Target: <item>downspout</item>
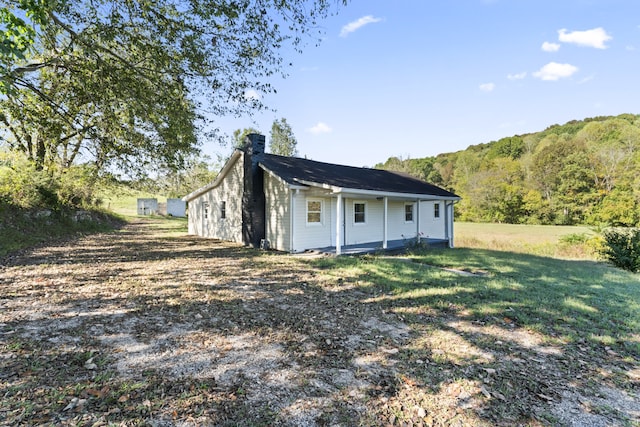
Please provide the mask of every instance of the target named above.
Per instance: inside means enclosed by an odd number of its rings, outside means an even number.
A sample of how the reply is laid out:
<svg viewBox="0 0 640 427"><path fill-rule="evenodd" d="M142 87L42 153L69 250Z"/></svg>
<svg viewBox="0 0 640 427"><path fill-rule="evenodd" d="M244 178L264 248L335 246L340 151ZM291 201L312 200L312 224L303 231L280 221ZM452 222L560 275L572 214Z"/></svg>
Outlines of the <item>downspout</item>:
<svg viewBox="0 0 640 427"><path fill-rule="evenodd" d="M421 211L420 206L421 206L421 202L418 198L416 205L417 205L417 220L416 222L417 226L416 235L417 243L419 244L421 243L420 226Z"/></svg>

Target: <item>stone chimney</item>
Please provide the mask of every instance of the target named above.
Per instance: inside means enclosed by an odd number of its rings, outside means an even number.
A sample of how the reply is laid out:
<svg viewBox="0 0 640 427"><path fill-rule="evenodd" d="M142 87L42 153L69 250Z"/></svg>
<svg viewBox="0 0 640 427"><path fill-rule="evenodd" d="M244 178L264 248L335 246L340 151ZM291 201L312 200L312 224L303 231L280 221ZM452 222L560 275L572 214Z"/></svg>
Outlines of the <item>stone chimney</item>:
<svg viewBox="0 0 640 427"><path fill-rule="evenodd" d="M264 182L264 172L257 164L264 159L265 151L265 136L257 134L250 134L245 138L245 143L241 150L244 152L243 158L244 162L244 175L242 205L242 229L243 243L256 248L260 247L261 240L265 238L265 205Z"/></svg>

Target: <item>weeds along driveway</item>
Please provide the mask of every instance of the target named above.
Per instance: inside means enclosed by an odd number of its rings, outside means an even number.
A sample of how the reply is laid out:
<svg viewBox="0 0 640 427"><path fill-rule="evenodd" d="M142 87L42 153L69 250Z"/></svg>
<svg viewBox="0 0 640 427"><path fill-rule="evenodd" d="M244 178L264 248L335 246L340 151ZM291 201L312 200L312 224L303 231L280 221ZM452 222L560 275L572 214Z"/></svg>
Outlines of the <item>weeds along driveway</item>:
<svg viewBox="0 0 640 427"><path fill-rule="evenodd" d="M557 355L561 350L540 344L536 334L518 329L504 335L504 341L518 344L519 351L469 345L475 339L487 340L490 328L445 315L424 313L422 324L406 323L375 286L366 287L322 272L296 257L261 252L219 242L171 233L165 221L140 219L113 233L88 236L54 246L41 247L0 260L0 425L224 425L276 425L299 426L334 425L512 425L524 422L534 425L625 425L640 408L632 398L613 389L611 399L603 395L600 413L586 410L579 391L566 385L578 375L574 366ZM514 390L513 396L493 390L495 384L507 381ZM433 384L420 383L416 370L429 373ZM624 418L613 402L627 400ZM499 362L504 369L488 368Z"/></svg>

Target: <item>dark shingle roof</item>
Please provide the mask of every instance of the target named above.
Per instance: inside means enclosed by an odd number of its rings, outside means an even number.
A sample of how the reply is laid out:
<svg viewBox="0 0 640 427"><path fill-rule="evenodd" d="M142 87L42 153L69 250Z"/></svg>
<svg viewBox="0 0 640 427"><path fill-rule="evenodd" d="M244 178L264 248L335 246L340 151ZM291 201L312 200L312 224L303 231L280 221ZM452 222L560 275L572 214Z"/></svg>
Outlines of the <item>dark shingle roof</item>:
<svg viewBox="0 0 640 427"><path fill-rule="evenodd" d="M343 188L409 194L419 194L457 198L455 194L406 174L392 171L347 166L320 162L299 158L265 154L260 164L290 184L299 185L304 181Z"/></svg>

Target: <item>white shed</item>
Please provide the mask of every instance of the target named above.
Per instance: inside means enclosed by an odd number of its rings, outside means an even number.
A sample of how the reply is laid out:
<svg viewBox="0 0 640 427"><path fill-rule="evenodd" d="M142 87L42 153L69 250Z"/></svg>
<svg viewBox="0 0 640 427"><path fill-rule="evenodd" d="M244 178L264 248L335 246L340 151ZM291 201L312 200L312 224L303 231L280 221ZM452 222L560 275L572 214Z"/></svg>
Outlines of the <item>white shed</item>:
<svg viewBox="0 0 640 427"><path fill-rule="evenodd" d="M156 198L137 198L137 215L154 215L158 213L158 202Z"/></svg>
<svg viewBox="0 0 640 427"><path fill-rule="evenodd" d="M170 216L177 217L186 217L186 202L181 199L169 198L166 203L166 214Z"/></svg>

